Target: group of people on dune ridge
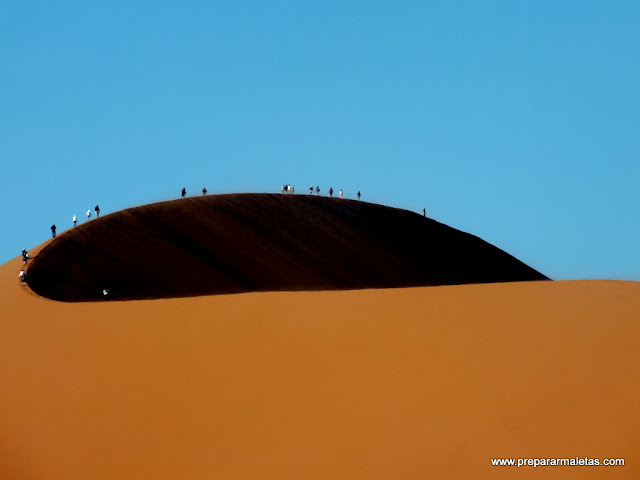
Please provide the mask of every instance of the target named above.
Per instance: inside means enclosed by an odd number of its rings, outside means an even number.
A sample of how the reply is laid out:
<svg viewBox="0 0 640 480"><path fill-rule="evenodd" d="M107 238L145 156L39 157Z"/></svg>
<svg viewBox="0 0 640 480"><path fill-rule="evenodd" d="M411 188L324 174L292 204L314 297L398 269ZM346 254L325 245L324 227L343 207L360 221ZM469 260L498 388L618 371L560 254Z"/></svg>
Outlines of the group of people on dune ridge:
<svg viewBox="0 0 640 480"><path fill-rule="evenodd" d="M19 276L22 286L27 286L27 276L25 270L28 264L30 257L26 249L24 247L22 251L23 265L23 269L20 271ZM52 238L55 238L57 234L57 227L54 223L50 228L52 236ZM100 208L98 204L93 208L97 219L100 215ZM78 217L74 214L72 218L73 227L77 226ZM86 213L87 221L91 219L92 212L89 208Z"/></svg>
<svg viewBox="0 0 640 480"><path fill-rule="evenodd" d="M52 238L55 238L57 233L57 228L55 224L54 224L50 227L52 234ZM94 209L95 210L96 218L98 218L100 214L100 209L99 205L96 205ZM74 214L72 218L73 227L77 227L77 216ZM91 218L92 213L90 209L88 209L86 213L87 220L88 222Z"/></svg>
<svg viewBox="0 0 640 480"><path fill-rule="evenodd" d="M183 188L181 192L181 196L182 198L186 197L187 193L186 188ZM206 187L203 187L201 191L202 193L202 195L207 195L208 191L207 191Z"/></svg>
<svg viewBox="0 0 640 480"><path fill-rule="evenodd" d="M281 187L281 193L294 194L295 190L293 186L288 184L286 184ZM320 195L320 188L317 184L315 187L312 185L308 189L309 195ZM328 191L330 197L333 197L334 190L331 186ZM340 189L338 194L339 198L344 198L344 193L342 189ZM359 190L356 195L357 200L361 200L361 193Z"/></svg>

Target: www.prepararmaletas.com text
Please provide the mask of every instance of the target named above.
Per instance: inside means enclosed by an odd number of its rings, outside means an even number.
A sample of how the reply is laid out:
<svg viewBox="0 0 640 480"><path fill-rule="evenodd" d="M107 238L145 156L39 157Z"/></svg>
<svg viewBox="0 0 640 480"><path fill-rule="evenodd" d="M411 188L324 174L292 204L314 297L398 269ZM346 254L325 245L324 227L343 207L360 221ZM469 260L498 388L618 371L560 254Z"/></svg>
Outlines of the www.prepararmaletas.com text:
<svg viewBox="0 0 640 480"><path fill-rule="evenodd" d="M579 457L571 458L492 458L490 463L494 466L514 466L519 467L531 466L535 468L539 466L624 466L626 461L622 458L601 458Z"/></svg>

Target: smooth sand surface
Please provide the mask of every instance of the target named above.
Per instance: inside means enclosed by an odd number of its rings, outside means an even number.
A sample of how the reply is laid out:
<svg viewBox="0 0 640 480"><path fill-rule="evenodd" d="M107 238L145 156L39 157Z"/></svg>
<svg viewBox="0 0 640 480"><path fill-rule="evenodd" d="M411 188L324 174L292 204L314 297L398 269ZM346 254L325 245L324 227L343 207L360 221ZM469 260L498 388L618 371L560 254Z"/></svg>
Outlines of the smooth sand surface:
<svg viewBox="0 0 640 480"><path fill-rule="evenodd" d="M0 266L0 476L3 480L52 479L341 479L638 478L640 474L640 283L609 281L538 282L330 292L260 293L109 303L62 303L40 298L19 285L20 259ZM626 458L625 467L493 467L492 457L575 457Z"/></svg>

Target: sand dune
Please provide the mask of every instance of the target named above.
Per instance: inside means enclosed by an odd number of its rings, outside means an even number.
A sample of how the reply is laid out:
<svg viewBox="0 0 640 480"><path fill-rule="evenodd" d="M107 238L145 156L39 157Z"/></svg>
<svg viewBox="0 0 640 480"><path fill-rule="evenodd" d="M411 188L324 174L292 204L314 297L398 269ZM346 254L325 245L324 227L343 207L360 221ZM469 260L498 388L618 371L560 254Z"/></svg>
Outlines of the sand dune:
<svg viewBox="0 0 640 480"><path fill-rule="evenodd" d="M526 282L336 291L266 292L115 302L58 302L36 295L19 283L20 258L0 266L0 478L4 480L95 479L352 479L637 478L640 447L640 348L640 283L607 281ZM490 458L575 458L625 458L625 467L492 467ZM43 245L42 253L66 237L78 242L89 229L79 230Z"/></svg>
<svg viewBox="0 0 640 480"><path fill-rule="evenodd" d="M358 201L305 195L236 194L195 197L127 209L81 225L60 235L36 256L29 270L29 285L40 295L57 300L70 301L100 300L105 287L118 299L165 298L254 291L286 291L370 288L538 280L546 277L504 252L478 238L408 211Z"/></svg>
<svg viewBox="0 0 640 480"><path fill-rule="evenodd" d="M14 274L20 262L12 260L0 270L0 479L63 479L340 478L512 478L516 475L550 478L637 478L640 422L639 325L640 285L620 282L541 282L333 292L267 293L111 303L60 303L25 294ZM492 457L571 457L577 456L626 458L625 467L528 467L491 467Z"/></svg>

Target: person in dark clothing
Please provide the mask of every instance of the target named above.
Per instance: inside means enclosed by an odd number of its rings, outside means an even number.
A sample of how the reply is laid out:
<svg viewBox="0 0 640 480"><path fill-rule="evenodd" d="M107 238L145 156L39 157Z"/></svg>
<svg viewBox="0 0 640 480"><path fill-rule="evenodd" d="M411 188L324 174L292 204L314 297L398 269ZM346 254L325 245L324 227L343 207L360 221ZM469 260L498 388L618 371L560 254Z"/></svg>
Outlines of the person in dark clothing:
<svg viewBox="0 0 640 480"><path fill-rule="evenodd" d="M25 274L24 270L21 270L19 275L20 281L21 279L21 284L22 286L26 286L26 272Z"/></svg>
<svg viewBox="0 0 640 480"><path fill-rule="evenodd" d="M51 226L52 236L54 239L56 235L56 228L55 224Z"/></svg>
<svg viewBox="0 0 640 480"><path fill-rule="evenodd" d="M361 194L359 190L357 193L357 200L360 200L361 196Z"/></svg>
<svg viewBox="0 0 640 480"><path fill-rule="evenodd" d="M181 196L184 197L186 196L186 188L183 188L181 192Z"/></svg>
<svg viewBox="0 0 640 480"><path fill-rule="evenodd" d="M318 194L319 196L320 190L319 185L318 187L317 185L315 191L317 196Z"/></svg>
<svg viewBox="0 0 640 480"><path fill-rule="evenodd" d="M96 214L96 218L98 218L100 213L100 209L98 205L96 205L94 211L95 209Z"/></svg>
<svg viewBox="0 0 640 480"><path fill-rule="evenodd" d="M329 190L329 194L332 198L333 193L333 189L331 186Z"/></svg>
<svg viewBox="0 0 640 480"><path fill-rule="evenodd" d="M207 189L203 187L202 192L203 195L206 195L207 193Z"/></svg>
<svg viewBox="0 0 640 480"><path fill-rule="evenodd" d="M23 264L24 265L26 265L28 261L29 257L29 255L26 249L23 248L22 252Z"/></svg>
<svg viewBox="0 0 640 480"><path fill-rule="evenodd" d="M424 207L422 210L423 217L427 216L426 215L426 211Z"/></svg>

